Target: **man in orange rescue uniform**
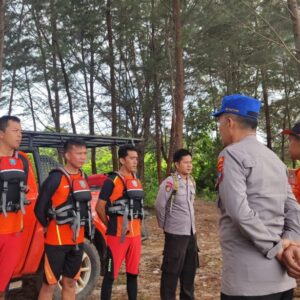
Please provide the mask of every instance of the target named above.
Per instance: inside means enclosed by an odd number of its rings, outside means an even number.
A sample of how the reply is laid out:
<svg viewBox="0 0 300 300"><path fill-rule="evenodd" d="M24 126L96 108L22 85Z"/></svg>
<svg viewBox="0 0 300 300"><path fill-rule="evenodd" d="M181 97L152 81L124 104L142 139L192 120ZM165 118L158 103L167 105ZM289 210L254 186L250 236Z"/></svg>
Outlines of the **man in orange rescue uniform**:
<svg viewBox="0 0 300 300"><path fill-rule="evenodd" d="M292 129L286 129L281 133L289 135L289 147L288 149L290 157L293 160L300 160L300 122L297 122ZM290 183L292 187L293 191L294 194L298 202L300 203L300 168L295 169L297 170L291 170L290 177Z"/></svg>
<svg viewBox="0 0 300 300"><path fill-rule="evenodd" d="M44 281L39 296L39 300L48 300L52 299L54 289L61 275L62 295L62 299L75 299L76 287L76 279L78 279L80 274L80 268L83 254L84 228L87 221L90 225L91 220L89 203L91 196L89 188L85 179L85 175L81 169L86 160L87 154L87 150L84 141L77 139L71 139L65 142L64 149L64 154L66 162L65 167L52 170L42 186L35 208L35 212L38 220L45 229L45 252Z"/></svg>
<svg viewBox="0 0 300 300"><path fill-rule="evenodd" d="M0 299L4 300L5 295L5 291L19 260L22 246L23 216L25 214L26 204L29 204L25 198L25 194L31 191L37 193L37 188L32 167L25 153L17 151L21 142L22 136L20 119L14 116L2 116L0 119Z"/></svg>
<svg viewBox="0 0 300 300"><path fill-rule="evenodd" d="M137 278L139 267L139 263L141 252L141 221L143 218L143 202L144 194L141 183L136 177L135 173L137 169L138 159L138 152L133 146L127 145L119 148L118 154L121 167L119 171L110 173L108 179L105 181L99 196L99 200L96 206L96 210L101 220L107 227L107 249L108 249L106 269L102 285L101 294L101 300L107 300L111 299L113 281L117 278L119 270L124 259L126 260L127 289L128 299L133 300L137 299Z"/></svg>
<svg viewBox="0 0 300 300"><path fill-rule="evenodd" d="M300 279L300 245L290 245L285 251L283 255L283 261L287 269L289 275L295 278ZM289 135L289 147L288 149L290 158L295 161L296 160L300 160L300 121L294 125L292 129L287 129L283 130L282 134ZM290 176L289 175L290 183L292 186L293 192L298 202L300 203L300 167L295 170L291 170Z"/></svg>

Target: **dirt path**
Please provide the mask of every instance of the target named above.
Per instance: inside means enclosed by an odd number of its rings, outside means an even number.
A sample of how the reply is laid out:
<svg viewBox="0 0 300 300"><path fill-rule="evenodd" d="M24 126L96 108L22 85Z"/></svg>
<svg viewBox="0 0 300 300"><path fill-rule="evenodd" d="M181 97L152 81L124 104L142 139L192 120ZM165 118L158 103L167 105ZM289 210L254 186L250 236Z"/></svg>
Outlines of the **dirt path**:
<svg viewBox="0 0 300 300"><path fill-rule="evenodd" d="M203 300L219 299L220 283L220 271L221 266L220 249L218 241L217 225L218 213L215 204L201 201L196 201L196 215L198 243L200 250L201 267L198 269L195 281L195 293L196 299ZM142 255L140 269L138 297L139 300L155 300L159 299L160 267L162 257L163 243L164 237L162 232L158 227L156 221L155 216L151 215L147 222L149 233L149 239L143 243ZM126 280L124 268L122 268L118 280L114 283L113 292L113 300L127 299L126 290ZM99 299L100 289L102 277L101 277L95 290L89 300L94 300Z"/></svg>
<svg viewBox="0 0 300 300"><path fill-rule="evenodd" d="M200 200L195 203L196 215L196 220L198 243L200 250L200 267L197 271L195 282L195 300L215 300L219 299L220 287L221 263L221 252L219 244L218 229L218 219L219 215L215 203L205 202ZM141 258L139 282L138 295L138 300L156 300L160 299L159 295L160 275L161 277L160 269L162 254L164 237L162 232L157 225L155 216L151 215L147 222L149 233L149 239L143 243L142 258ZM126 288L126 278L124 267L120 273L118 280L114 283L112 300L120 300L127 299ZM99 300L102 277L101 277L96 288L91 296L88 300ZM295 291L295 295L294 300L300 300L300 280L298 280L298 287Z"/></svg>

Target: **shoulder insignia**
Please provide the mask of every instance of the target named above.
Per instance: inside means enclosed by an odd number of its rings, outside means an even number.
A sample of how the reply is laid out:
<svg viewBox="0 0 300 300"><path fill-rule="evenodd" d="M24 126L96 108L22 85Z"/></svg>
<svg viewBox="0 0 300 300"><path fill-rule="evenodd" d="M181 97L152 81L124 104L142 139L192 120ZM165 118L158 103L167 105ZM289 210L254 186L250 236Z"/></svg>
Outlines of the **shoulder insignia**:
<svg viewBox="0 0 300 300"><path fill-rule="evenodd" d="M223 172L223 168L224 160L225 159L224 156L222 156L218 158L217 167L217 171L219 172Z"/></svg>
<svg viewBox="0 0 300 300"><path fill-rule="evenodd" d="M166 192L170 192L173 187L173 183L171 181L167 181L165 186L165 190Z"/></svg>
<svg viewBox="0 0 300 300"><path fill-rule="evenodd" d="M223 157L225 156L222 156L218 158L217 167L217 174L218 178L217 179L216 186L217 188L219 184L220 184L224 177L223 167L225 158Z"/></svg>

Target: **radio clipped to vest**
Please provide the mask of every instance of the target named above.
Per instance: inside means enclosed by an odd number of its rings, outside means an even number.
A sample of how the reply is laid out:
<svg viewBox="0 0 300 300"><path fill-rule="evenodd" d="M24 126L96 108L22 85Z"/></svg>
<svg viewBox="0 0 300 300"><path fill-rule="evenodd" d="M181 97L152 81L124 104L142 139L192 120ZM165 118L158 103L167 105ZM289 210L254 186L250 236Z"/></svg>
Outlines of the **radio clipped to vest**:
<svg viewBox="0 0 300 300"><path fill-rule="evenodd" d="M17 151L16 151L13 157L1 157L0 162L0 172L1 192L0 213L3 213L6 218L8 212L16 212L21 210L22 214L25 214L25 210L24 206L30 203L25 197L27 176L28 169L28 165L26 165L25 158L22 160ZM18 190L15 188L18 187Z"/></svg>
<svg viewBox="0 0 300 300"><path fill-rule="evenodd" d="M107 207L107 213L109 216L116 215L123 216L121 237L121 241L123 241L128 229L128 220L139 219L144 220L144 192L140 180L134 176L134 178L125 180L118 172L113 172L108 174L112 180L118 176L121 180L123 184L124 190L123 195L121 198L111 202L111 206Z"/></svg>
<svg viewBox="0 0 300 300"><path fill-rule="evenodd" d="M55 172L60 172L67 178L70 188L70 192L68 197L65 202L56 207L52 207L49 211L49 217L55 220L58 225L68 224L72 227L73 235L72 239L75 243L79 235L81 226L86 226L88 229L88 234L91 239L93 238L93 231L92 221L91 206L90 202L92 198L91 192L83 172L80 170L82 178L72 180L69 174L64 168L53 169L50 173Z"/></svg>

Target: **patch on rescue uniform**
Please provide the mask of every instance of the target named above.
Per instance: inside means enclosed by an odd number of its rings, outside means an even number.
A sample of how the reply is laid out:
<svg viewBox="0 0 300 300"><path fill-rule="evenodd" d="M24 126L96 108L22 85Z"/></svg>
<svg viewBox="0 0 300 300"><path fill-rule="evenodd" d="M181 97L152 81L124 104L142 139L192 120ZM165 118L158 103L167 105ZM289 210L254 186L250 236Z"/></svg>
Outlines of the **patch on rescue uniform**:
<svg viewBox="0 0 300 300"><path fill-rule="evenodd" d="M217 189L219 185L223 179L224 175L223 169L224 161L225 160L224 156L222 156L218 158L217 167L217 181L215 186Z"/></svg>
<svg viewBox="0 0 300 300"><path fill-rule="evenodd" d="M169 181L168 181L165 186L165 190L166 192L170 192L173 187L173 183Z"/></svg>

